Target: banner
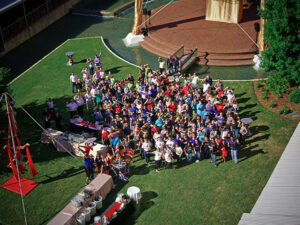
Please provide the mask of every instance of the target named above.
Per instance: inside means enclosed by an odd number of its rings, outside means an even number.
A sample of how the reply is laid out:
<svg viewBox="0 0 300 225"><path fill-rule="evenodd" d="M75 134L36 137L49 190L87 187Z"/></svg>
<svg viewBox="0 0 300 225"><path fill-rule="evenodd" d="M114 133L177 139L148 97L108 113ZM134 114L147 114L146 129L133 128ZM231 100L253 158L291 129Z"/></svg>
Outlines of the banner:
<svg viewBox="0 0 300 225"><path fill-rule="evenodd" d="M35 167L30 154L28 146L26 146L26 151L28 162L31 175L33 177L38 174L38 173Z"/></svg>
<svg viewBox="0 0 300 225"><path fill-rule="evenodd" d="M243 12L243 0L206 0L206 20L217 21L221 22L234 23L238 23L242 20Z"/></svg>

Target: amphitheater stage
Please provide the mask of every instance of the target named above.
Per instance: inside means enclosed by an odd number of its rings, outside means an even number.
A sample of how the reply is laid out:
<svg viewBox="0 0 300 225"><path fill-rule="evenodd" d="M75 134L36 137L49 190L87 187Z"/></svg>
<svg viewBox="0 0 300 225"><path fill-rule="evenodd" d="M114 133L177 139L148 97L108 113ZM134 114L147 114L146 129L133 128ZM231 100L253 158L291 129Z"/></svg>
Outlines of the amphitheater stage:
<svg viewBox="0 0 300 225"><path fill-rule="evenodd" d="M205 21L205 16L206 0L180 0L170 4L153 17L150 22L148 35L140 45L148 51L160 56L167 57L171 55L183 45L186 53L198 47L198 59L197 63L204 65L229 66L246 65L250 65L254 64L252 60L257 49L256 45L250 39L247 34L255 41L257 34L254 28L254 23L259 22L257 11L258 4L256 1L251 5L245 5L243 12L243 20L238 24L209 21ZM153 15L164 6L151 10Z"/></svg>

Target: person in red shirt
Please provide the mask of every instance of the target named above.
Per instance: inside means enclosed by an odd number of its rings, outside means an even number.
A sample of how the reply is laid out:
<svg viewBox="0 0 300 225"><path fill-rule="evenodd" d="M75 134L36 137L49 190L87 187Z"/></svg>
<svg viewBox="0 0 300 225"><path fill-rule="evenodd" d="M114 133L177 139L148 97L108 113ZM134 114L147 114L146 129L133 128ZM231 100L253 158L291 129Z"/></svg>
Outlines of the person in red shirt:
<svg viewBox="0 0 300 225"><path fill-rule="evenodd" d="M146 105L148 110L150 111L152 109L150 108L154 106L154 102L150 99L148 99L145 104Z"/></svg>
<svg viewBox="0 0 300 225"><path fill-rule="evenodd" d="M168 109L168 112L175 113L177 108L174 101L172 101L170 105L169 105L167 109Z"/></svg>
<svg viewBox="0 0 300 225"><path fill-rule="evenodd" d="M102 133L102 143L105 145L109 145L110 144L109 137L109 133L110 135L109 129L105 129Z"/></svg>
<svg viewBox="0 0 300 225"><path fill-rule="evenodd" d="M189 91L190 85L191 87L191 84L187 84L183 87L182 91L184 95L187 95Z"/></svg>
<svg viewBox="0 0 300 225"><path fill-rule="evenodd" d="M93 147L91 146L86 142L84 146L80 146L79 144L79 149L81 151L85 154L89 155L90 151L93 150ZM84 148L84 151L81 150L80 148Z"/></svg>
<svg viewBox="0 0 300 225"><path fill-rule="evenodd" d="M165 94L169 97L171 97L171 91L169 87L167 87L167 91L166 89Z"/></svg>
<svg viewBox="0 0 300 225"><path fill-rule="evenodd" d="M151 133L153 137L154 133L158 132L159 130L160 129L156 126L158 125L154 125L151 129Z"/></svg>

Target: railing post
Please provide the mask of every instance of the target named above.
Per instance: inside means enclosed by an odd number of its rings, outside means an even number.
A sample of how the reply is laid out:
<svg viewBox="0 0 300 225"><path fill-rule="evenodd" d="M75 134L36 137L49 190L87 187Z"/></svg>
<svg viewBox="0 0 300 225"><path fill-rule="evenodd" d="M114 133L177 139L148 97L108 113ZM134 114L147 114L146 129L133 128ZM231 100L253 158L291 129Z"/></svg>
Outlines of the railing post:
<svg viewBox="0 0 300 225"><path fill-rule="evenodd" d="M23 8L25 22L28 32L29 37L30 39L31 35L28 22L27 17L25 6L25 5L24 1L22 4Z"/></svg>
<svg viewBox="0 0 300 225"><path fill-rule="evenodd" d="M5 46L4 37L2 29L2 26L0 26L0 33L3 47L3 53L5 50ZM0 47L0 49L0 54L2 51Z"/></svg>

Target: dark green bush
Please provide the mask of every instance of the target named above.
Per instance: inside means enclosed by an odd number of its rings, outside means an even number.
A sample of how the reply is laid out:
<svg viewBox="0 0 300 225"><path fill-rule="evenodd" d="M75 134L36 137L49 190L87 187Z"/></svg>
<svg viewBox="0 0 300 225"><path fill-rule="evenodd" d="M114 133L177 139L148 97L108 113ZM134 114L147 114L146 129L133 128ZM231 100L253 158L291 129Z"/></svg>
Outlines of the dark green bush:
<svg viewBox="0 0 300 225"><path fill-rule="evenodd" d="M285 115L289 113L290 111L286 106L282 106L284 107L279 111L280 114L284 114Z"/></svg>
<svg viewBox="0 0 300 225"><path fill-rule="evenodd" d="M277 97L281 97L281 94L286 92L286 91L289 86L290 85L288 80L284 77L281 77L278 73L269 76L267 82L266 81L267 89L270 91Z"/></svg>
<svg viewBox="0 0 300 225"><path fill-rule="evenodd" d="M256 84L256 88L262 88L264 86L261 82L257 82Z"/></svg>
<svg viewBox="0 0 300 225"><path fill-rule="evenodd" d="M290 101L294 103L300 103L300 89L298 88L294 90L293 90L289 96Z"/></svg>
<svg viewBox="0 0 300 225"><path fill-rule="evenodd" d="M277 104L273 102L269 105L270 108L274 108L278 105Z"/></svg>

